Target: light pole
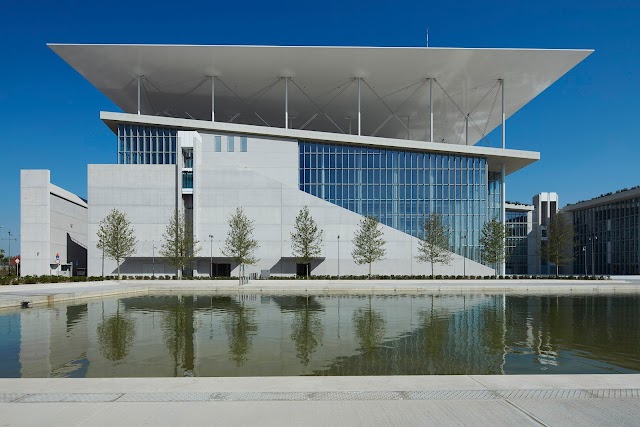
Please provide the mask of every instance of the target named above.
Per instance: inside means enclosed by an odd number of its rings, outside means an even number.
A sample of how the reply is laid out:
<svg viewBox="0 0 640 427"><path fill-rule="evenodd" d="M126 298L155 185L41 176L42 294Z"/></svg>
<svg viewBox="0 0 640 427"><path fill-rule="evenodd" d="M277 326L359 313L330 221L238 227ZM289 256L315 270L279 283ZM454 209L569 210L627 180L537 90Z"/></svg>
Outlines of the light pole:
<svg viewBox="0 0 640 427"><path fill-rule="evenodd" d="M211 234L209 235L210 241L210 278L214 277L213 276L212 250L213 239L213 235Z"/></svg>
<svg viewBox="0 0 640 427"><path fill-rule="evenodd" d="M594 261L594 244L597 239L597 237L594 232L590 238L589 239L589 240L591 244L591 261L592 271L591 269L592 276L595 276Z"/></svg>
<svg viewBox="0 0 640 427"><path fill-rule="evenodd" d="M337 235L337 266L338 280L340 280L340 235Z"/></svg>
<svg viewBox="0 0 640 427"><path fill-rule="evenodd" d="M4 227L5 226L1 226L0 224L0 241L1 239L1 232Z"/></svg>
<svg viewBox="0 0 640 427"><path fill-rule="evenodd" d="M155 278L155 249L157 248L154 241L152 241L152 277Z"/></svg>
<svg viewBox="0 0 640 427"><path fill-rule="evenodd" d="M587 257L586 250L586 246L585 244L582 248L582 250L584 254L584 263L585 275L585 279L587 276Z"/></svg>
<svg viewBox="0 0 640 427"><path fill-rule="evenodd" d="M463 277L466 278L466 261L467 249L466 251L467 245L466 247L467 240L467 236L465 233L462 237L463 241L464 239L463 249L464 247L463 264Z"/></svg>

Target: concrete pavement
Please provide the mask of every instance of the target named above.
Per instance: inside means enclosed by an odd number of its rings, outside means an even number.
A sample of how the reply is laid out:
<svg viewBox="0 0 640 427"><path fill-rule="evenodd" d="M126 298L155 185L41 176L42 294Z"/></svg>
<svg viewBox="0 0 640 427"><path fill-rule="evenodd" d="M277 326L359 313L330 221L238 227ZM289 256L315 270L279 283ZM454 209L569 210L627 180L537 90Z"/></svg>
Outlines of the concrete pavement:
<svg viewBox="0 0 640 427"><path fill-rule="evenodd" d="M556 280L374 280L256 280L241 286L235 280L149 280L88 282L0 286L0 308L19 307L23 301L33 304L51 304L62 301L70 301L92 298L133 295L164 294L189 292L198 293L227 293L232 292L276 294L305 294L309 293L322 294L390 294L453 293L470 292L544 295L640 293L640 281L619 279L602 281Z"/></svg>
<svg viewBox="0 0 640 427"><path fill-rule="evenodd" d="M441 376L202 378L42 379L0 379L0 425L212 425L474 425L637 425L640 418L640 375L539 375L535 376Z"/></svg>

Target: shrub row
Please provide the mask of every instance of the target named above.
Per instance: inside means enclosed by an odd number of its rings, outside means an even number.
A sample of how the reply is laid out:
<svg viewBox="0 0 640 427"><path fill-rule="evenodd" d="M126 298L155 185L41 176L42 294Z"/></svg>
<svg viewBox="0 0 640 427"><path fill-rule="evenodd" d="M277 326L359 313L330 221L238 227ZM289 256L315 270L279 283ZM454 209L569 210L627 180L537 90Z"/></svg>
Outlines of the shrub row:
<svg viewBox="0 0 640 427"><path fill-rule="evenodd" d="M550 279L573 280L605 280L611 278L608 276L547 276L525 275L503 276L476 276L472 275L468 276L438 275L434 276L426 275L372 275L371 280L476 280L483 279L487 280L491 279L508 280L533 280ZM100 281L105 280L116 280L117 276L105 276L104 279L99 276L76 276L70 277L41 275L43 276L26 276L22 277L10 276L0 276L0 285L13 285L47 283L84 282ZM155 278L150 276L132 276L122 275L121 280L178 280L178 276L164 275L156 275ZM238 277L216 277L210 278L206 276L200 277L183 277L182 280L238 280ZM270 279L275 280L304 280L307 276L271 276ZM308 277L311 280L338 280L338 276L324 275L313 275ZM350 275L345 276L340 276L340 280L366 280L370 278L365 275L356 276Z"/></svg>
<svg viewBox="0 0 640 427"><path fill-rule="evenodd" d="M99 276L85 277L87 276L79 276L65 277L67 276L45 275L38 276L32 275L34 276L25 276L21 277L13 276L0 276L0 285L14 285L27 284L50 283L82 282L93 281L101 281L104 279Z"/></svg>
<svg viewBox="0 0 640 427"><path fill-rule="evenodd" d="M546 279L571 280L607 280L610 276L553 276L531 275L495 276L479 276L471 275L467 276L457 275L437 275L433 276L429 275L372 275L371 280L519 280L542 280ZM309 280L366 280L370 278L365 275L354 276L354 275L339 276L331 275L310 275ZM304 280L307 276L270 276L270 280Z"/></svg>

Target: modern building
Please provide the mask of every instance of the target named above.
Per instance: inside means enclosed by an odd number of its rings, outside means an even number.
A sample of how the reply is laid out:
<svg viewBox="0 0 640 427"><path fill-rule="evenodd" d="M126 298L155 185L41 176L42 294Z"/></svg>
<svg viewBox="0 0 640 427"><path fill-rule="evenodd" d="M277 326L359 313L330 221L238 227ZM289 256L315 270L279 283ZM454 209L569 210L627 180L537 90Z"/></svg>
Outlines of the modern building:
<svg viewBox="0 0 640 427"><path fill-rule="evenodd" d="M536 262L535 251L532 251L530 247L533 239L533 216L534 206L525 204L507 202L505 207L506 217L506 240L505 244L506 260L506 274L511 275L522 275L531 274Z"/></svg>
<svg viewBox="0 0 640 427"><path fill-rule="evenodd" d="M100 118L114 133L114 162L88 166L88 273L94 275L113 273L117 266L96 248L98 224L113 207L126 212L139 237L136 255L123 262L123 274L176 274L153 257L171 216L184 210L202 247L193 275L238 274L237 266L222 254L230 214L239 206L254 221L259 260L247 273L267 270L273 275L293 275L299 267L292 253L290 237L296 214L307 205L324 233L323 252L312 264L312 274L365 275L368 266L354 264L352 238L364 215L378 217L383 228L387 252L385 259L373 265L374 274L430 274L430 267L415 261L423 220L430 214L440 214L450 229L453 263L436 266L436 274L493 274L493 268L483 265L478 243L482 226L490 217L505 220L506 177L539 159L539 152L508 149L504 122L593 51L583 50L225 46L126 45L53 45L53 50L123 111L100 113Z"/></svg>
<svg viewBox="0 0 640 427"><path fill-rule="evenodd" d="M20 272L22 276L33 275L71 275L84 274L87 266L87 231L88 209L87 201L51 183L49 170L21 170L21 265Z"/></svg>
<svg viewBox="0 0 640 427"><path fill-rule="evenodd" d="M574 274L619 275L640 275L640 187L623 190L566 206L561 210L572 218L575 232L575 248Z"/></svg>

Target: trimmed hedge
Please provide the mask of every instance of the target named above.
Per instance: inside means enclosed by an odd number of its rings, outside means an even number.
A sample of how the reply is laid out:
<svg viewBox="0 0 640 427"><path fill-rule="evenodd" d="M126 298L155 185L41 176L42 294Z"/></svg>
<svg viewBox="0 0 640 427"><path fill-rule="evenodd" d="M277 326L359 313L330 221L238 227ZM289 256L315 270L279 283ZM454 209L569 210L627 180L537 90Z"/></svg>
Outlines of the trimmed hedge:
<svg viewBox="0 0 640 427"><path fill-rule="evenodd" d="M429 275L372 275L370 280L508 280L512 279L527 280L605 280L610 279L610 276L551 276L529 275L497 276L485 276L437 275L433 276ZM344 275L339 277L334 275L310 275L308 280L367 280L370 278L366 275L361 275L357 276L351 275ZM307 276L270 276L270 280L304 280Z"/></svg>
<svg viewBox="0 0 640 427"><path fill-rule="evenodd" d="M429 275L372 275L370 280L499 280L541 280L550 279L573 280L608 280L611 276L543 276L529 275L497 276L484 276L438 275L434 277ZM14 285L48 283L89 282L107 280L116 280L117 276L107 276L103 278L99 276L76 276L70 277L41 275L43 276L26 276L22 277L10 276L0 276L0 285ZM177 276L164 275L148 276L132 276L122 275L121 280L178 280ZM200 276L196 277L183 277L182 280L238 280L238 277L217 277ZM270 280L305 280L307 276L271 276ZM311 275L308 280L338 280L338 276L330 275ZM348 275L340 276L340 280L368 280L369 276L363 275L357 276Z"/></svg>

